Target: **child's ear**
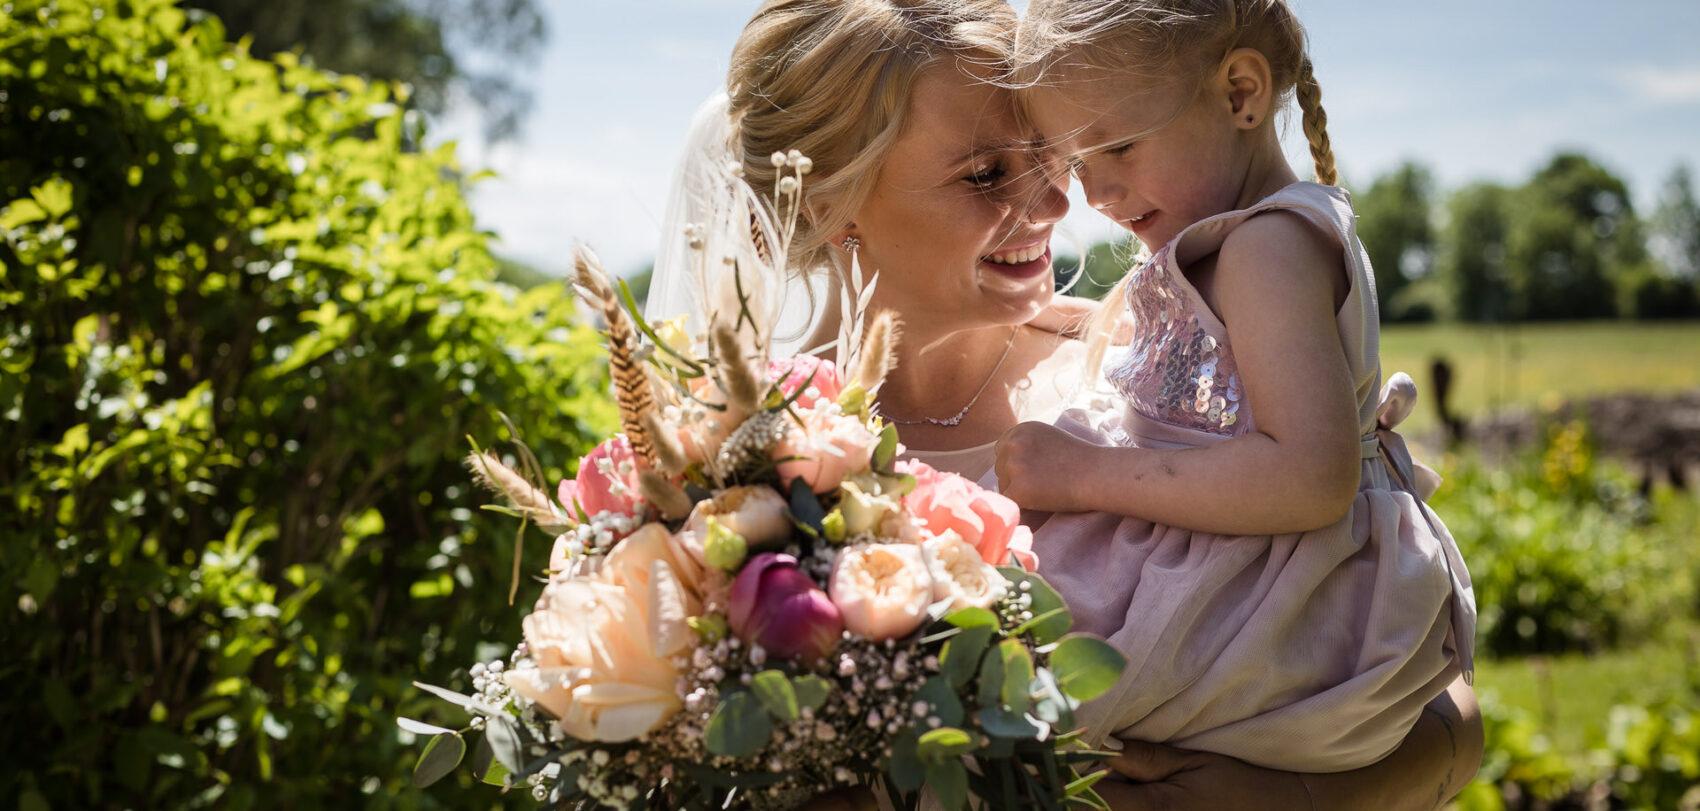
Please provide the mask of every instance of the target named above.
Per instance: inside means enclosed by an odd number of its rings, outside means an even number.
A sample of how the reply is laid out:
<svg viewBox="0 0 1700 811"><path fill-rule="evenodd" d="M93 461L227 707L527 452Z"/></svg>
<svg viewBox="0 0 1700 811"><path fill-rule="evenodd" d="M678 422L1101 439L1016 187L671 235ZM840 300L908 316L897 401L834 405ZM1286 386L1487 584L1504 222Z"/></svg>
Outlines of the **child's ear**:
<svg viewBox="0 0 1700 811"><path fill-rule="evenodd" d="M1251 130L1261 126L1273 111L1275 97L1271 67L1267 59L1260 51L1250 48L1239 48L1230 52L1225 58L1218 74L1218 84L1223 94L1224 105L1235 127L1244 130Z"/></svg>

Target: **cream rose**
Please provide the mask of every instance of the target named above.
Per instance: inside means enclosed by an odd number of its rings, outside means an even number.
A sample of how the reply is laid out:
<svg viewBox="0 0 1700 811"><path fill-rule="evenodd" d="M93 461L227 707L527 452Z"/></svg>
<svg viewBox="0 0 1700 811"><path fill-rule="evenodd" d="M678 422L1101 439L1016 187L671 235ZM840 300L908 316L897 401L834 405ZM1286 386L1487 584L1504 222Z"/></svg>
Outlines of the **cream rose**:
<svg viewBox="0 0 1700 811"><path fill-rule="evenodd" d="M995 567L985 563L976 547L954 532L948 532L927 540L920 546L933 581L932 600L952 599L951 611L968 607L989 608L1003 596L1008 582Z"/></svg>
<svg viewBox="0 0 1700 811"><path fill-rule="evenodd" d="M742 536L751 549L780 545L790 538L793 528L785 499L769 486L741 486L728 489L715 497L697 503L684 525L684 530L696 533L698 538L707 538L707 519L713 517L722 526Z"/></svg>
<svg viewBox="0 0 1700 811"><path fill-rule="evenodd" d="M875 640L899 638L914 632L926 619L928 606L932 600L933 583L919 546L904 544L883 544L873 543L846 548L839 555L830 580L829 590L832 601L839 609L847 629L860 636Z"/></svg>
<svg viewBox="0 0 1700 811"><path fill-rule="evenodd" d="M504 673L505 680L518 694L535 702L556 718L565 733L578 740L615 742L634 740L668 719L682 707L674 686L679 673L667 658L654 655L646 607L624 588L596 579L556 579L547 586L534 612L524 619L524 633L535 668L515 668Z"/></svg>

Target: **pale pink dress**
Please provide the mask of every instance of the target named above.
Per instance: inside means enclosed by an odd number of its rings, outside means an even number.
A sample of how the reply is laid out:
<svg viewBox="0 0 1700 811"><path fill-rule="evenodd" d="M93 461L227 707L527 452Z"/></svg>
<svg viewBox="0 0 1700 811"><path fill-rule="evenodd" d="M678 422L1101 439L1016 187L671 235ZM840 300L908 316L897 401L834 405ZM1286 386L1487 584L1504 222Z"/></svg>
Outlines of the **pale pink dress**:
<svg viewBox="0 0 1700 811"><path fill-rule="evenodd" d="M1157 448L1204 447L1254 430L1254 405L1245 398L1225 329L1180 269L1218 249L1231 229L1257 213L1280 209L1300 215L1342 244L1352 287L1336 319L1356 388L1363 463L1360 489L1347 516L1331 526L1297 535L1224 536L1105 513L1054 514L1035 528L1040 571L1069 601L1078 629L1103 636L1129 659L1122 680L1107 694L1082 709L1082 720L1096 739L1111 734L1224 754L1274 769L1308 772L1340 771L1373 763L1399 746L1426 703L1471 669L1475 610L1470 578L1452 536L1419 497L1432 490L1432 472L1413 464L1402 440L1390 429L1409 412L1415 392L1408 377L1398 374L1383 391L1378 358L1378 319L1372 273L1344 190L1298 182L1251 207L1206 219L1185 230L1133 273L1128 301L1135 318L1135 337L1125 357L1105 374L1117 394L1091 399L1063 413L1056 424L1099 444Z"/></svg>

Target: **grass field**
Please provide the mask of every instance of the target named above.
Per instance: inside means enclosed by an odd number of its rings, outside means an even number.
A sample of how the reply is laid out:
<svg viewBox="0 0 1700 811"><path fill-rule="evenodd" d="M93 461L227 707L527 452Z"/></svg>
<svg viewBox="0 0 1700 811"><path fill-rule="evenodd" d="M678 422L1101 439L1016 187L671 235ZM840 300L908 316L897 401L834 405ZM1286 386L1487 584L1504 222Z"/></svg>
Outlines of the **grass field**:
<svg viewBox="0 0 1700 811"><path fill-rule="evenodd" d="M1422 433L1439 424L1432 396L1431 362L1436 356L1448 358L1454 369L1453 408L1468 417L1511 407L1539 407L1575 397L1622 391L1669 391L1700 388L1700 321L1680 322L1597 322L1529 324L1493 327L1447 324L1384 327L1381 340L1383 374L1406 370L1416 381L1425 399L1407 426L1413 433Z"/></svg>

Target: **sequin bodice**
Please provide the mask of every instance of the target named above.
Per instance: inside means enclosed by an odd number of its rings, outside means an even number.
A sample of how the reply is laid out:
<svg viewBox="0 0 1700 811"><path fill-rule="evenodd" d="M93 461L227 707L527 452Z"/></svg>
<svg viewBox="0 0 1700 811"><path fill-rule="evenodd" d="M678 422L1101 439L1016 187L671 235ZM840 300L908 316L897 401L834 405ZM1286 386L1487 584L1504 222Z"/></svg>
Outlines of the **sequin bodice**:
<svg viewBox="0 0 1700 811"><path fill-rule="evenodd" d="M1243 421L1244 394L1231 349L1208 331L1195 308L1196 298L1176 281L1169 266L1171 245L1131 272L1126 299L1134 320L1134 337L1123 360L1106 374L1109 380L1135 411L1147 418L1225 437L1239 434L1249 424Z"/></svg>

